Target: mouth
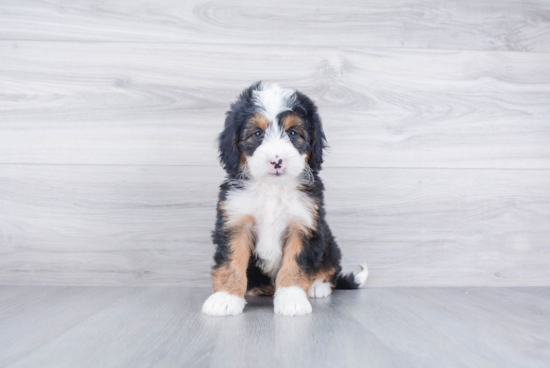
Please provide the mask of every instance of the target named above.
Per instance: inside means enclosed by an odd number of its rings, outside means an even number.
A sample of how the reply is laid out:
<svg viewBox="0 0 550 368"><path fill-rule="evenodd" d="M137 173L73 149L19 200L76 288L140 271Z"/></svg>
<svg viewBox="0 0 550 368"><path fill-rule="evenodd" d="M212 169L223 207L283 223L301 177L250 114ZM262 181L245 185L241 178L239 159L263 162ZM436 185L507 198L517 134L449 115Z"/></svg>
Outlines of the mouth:
<svg viewBox="0 0 550 368"><path fill-rule="evenodd" d="M270 176L281 176L285 174L285 170L277 170L273 173L274 172L269 173Z"/></svg>

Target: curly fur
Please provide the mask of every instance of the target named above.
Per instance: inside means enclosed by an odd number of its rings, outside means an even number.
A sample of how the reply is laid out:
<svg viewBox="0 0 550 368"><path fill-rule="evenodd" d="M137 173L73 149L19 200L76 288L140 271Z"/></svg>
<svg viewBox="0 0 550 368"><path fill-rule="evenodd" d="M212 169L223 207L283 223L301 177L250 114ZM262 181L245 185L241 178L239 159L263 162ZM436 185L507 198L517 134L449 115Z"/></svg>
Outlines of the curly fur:
<svg viewBox="0 0 550 368"><path fill-rule="evenodd" d="M326 221L323 196L324 186L319 174L323 163L323 151L327 144L316 105L306 95L294 90L281 88L276 85L258 82L243 91L227 113L224 128L219 137L219 160L228 175L220 187L216 224L212 237L216 250L214 257L213 277L216 292L227 290L223 285L246 279L246 290L254 296L265 290L275 290L277 313L292 315L308 313L307 288L315 283L317 288L324 283L333 288L356 289L366 282L366 269L357 275L341 273L341 252ZM242 221L245 217L252 234L247 245L238 245L235 239L243 228ZM209 301L209 310L215 310L218 316L221 309ZM246 265L234 261L237 257L247 260ZM289 258L289 252L297 252ZM325 290L323 296L330 294Z"/></svg>

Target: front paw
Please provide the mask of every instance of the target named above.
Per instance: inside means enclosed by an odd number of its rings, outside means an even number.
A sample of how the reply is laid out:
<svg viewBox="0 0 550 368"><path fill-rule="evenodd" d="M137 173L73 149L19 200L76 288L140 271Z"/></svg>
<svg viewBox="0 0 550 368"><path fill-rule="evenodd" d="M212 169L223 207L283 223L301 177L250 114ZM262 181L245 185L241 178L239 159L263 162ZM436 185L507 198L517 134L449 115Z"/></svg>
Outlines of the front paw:
<svg viewBox="0 0 550 368"><path fill-rule="evenodd" d="M244 298L233 295L226 292L216 292L209 297L204 303L202 309L202 313L213 316L236 315L242 313L246 302Z"/></svg>
<svg viewBox="0 0 550 368"><path fill-rule="evenodd" d="M288 287L282 287L277 290L274 297L274 310L276 314L289 316L302 315L308 314L312 312L312 308L310 303L304 290L297 286L292 286Z"/></svg>

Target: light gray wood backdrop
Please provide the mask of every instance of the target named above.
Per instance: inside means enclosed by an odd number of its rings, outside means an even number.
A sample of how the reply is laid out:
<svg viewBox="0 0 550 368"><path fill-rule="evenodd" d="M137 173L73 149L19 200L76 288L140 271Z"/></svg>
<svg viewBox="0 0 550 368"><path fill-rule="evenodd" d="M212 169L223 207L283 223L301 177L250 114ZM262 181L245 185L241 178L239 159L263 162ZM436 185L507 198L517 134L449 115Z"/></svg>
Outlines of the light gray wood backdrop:
<svg viewBox="0 0 550 368"><path fill-rule="evenodd" d="M217 162L215 141L230 102L249 84L261 79L300 89L317 101L330 145L324 172L328 219L344 253L344 268L351 271L364 259L371 268L370 286L548 286L550 277L550 1L329 1L278 2L212 1L0 1L0 6L0 284L27 284L137 286L168 285L207 286L213 248L209 238L214 222L217 188L224 175Z"/></svg>

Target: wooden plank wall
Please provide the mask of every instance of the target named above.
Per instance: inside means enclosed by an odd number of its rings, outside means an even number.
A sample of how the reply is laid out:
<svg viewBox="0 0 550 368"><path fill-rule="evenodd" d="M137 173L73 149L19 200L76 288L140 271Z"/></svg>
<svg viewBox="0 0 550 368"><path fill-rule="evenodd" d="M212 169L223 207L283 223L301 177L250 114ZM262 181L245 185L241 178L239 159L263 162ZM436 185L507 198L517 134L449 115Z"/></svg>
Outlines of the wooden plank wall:
<svg viewBox="0 0 550 368"><path fill-rule="evenodd" d="M328 219L344 253L344 269L352 270L363 259L371 266L370 286L550 286L550 1L350 1L256 2L234 1L26 1L0 1L0 284L207 286L213 248L208 235L213 227L217 187L224 175L216 160L215 140L230 102L250 83L263 79L302 90L318 103L330 146L322 176L326 182Z"/></svg>

